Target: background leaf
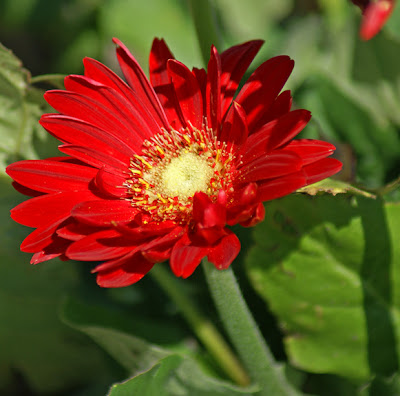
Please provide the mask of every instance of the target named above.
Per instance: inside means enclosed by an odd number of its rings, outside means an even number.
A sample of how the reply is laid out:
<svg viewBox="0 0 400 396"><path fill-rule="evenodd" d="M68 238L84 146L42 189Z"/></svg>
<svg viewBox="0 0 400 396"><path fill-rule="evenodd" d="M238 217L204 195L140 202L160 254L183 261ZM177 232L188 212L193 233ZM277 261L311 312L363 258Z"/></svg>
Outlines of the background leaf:
<svg viewBox="0 0 400 396"><path fill-rule="evenodd" d="M391 375L399 368L399 350L396 340L400 335L400 248L398 244L400 233L400 206L362 197L358 198L322 196L311 198L304 196L290 196L282 200L271 202L267 207L267 220L256 228L254 235L256 243L248 258L248 273L255 288L279 319L285 334L285 346L290 360L295 366L311 372L336 374L358 380L367 380L372 374Z"/></svg>

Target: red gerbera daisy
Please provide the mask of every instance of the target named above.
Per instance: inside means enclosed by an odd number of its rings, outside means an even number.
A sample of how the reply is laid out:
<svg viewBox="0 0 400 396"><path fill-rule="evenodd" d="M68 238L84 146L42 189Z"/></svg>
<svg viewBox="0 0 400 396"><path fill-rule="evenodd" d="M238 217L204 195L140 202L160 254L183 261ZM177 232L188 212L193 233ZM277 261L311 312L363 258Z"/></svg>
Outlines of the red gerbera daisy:
<svg viewBox="0 0 400 396"><path fill-rule="evenodd" d="M228 227L238 223L246 227L256 224L264 218L263 201L278 198L338 172L342 166L339 161L328 157L334 150L334 146L323 141L303 139L292 140L304 127L311 117L307 110L291 110L290 91L280 92L295 64L288 56L279 56L266 61L253 73L233 100L240 81L261 45L262 41L251 41L231 48L219 54L213 46L207 70L197 69L190 70L175 59L163 40L154 40L150 56L150 82L125 46L115 38L117 55L126 83L104 65L93 59L84 58L85 76L72 75L65 78L65 90L52 90L45 94L46 101L60 113L46 114L39 121L44 128L63 143L59 148L66 156L41 160L24 160L11 165L6 169L18 191L33 197L12 210L12 219L24 225L37 228L22 242L21 249L34 254L31 263L35 264L53 258L103 262L94 269L99 285L105 287L127 286L141 279L155 264L169 259L171 268L176 276L189 277L205 255L219 269L227 268L240 251L240 241Z"/></svg>

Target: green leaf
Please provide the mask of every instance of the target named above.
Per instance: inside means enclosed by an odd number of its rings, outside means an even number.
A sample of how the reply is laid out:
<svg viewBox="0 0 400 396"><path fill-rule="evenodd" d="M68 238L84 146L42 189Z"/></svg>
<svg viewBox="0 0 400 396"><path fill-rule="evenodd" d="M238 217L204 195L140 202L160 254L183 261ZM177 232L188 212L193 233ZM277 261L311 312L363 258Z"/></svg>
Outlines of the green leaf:
<svg viewBox="0 0 400 396"><path fill-rule="evenodd" d="M30 75L22 66L20 61L8 50L0 44L0 172L4 172L5 166L10 163L23 158L28 158L32 159L41 157L39 155L55 153L55 139L45 132L44 130L38 123L40 116L47 107L42 97L42 92L33 88L29 85Z"/></svg>
<svg viewBox="0 0 400 396"><path fill-rule="evenodd" d="M327 193L335 196L338 194L349 193L353 195L358 195L363 196L369 198L376 198L374 195L366 191L357 188L347 183L337 180L328 178L321 181L301 188L296 191L300 193L305 193L313 196L319 193Z"/></svg>
<svg viewBox="0 0 400 396"><path fill-rule="evenodd" d="M248 396L254 394L257 390L248 388L242 389L228 383L218 380L207 375L201 370L196 362L190 358L175 354L172 354L162 359L158 362L149 370L123 383L113 385L108 396L129 396L135 394L143 396L173 396L177 395L188 396Z"/></svg>
<svg viewBox="0 0 400 396"><path fill-rule="evenodd" d="M399 349L396 341L400 336L400 246L398 242L400 235L400 205L383 203L380 199L374 200L362 197L352 198L340 195L334 197L326 195L313 197L294 195L267 204L266 221L256 228L254 234L256 245L251 251L247 262L249 276L254 287L280 321L285 337L285 347L291 363L300 368L311 372L336 374L353 379L364 380L375 374L387 376L397 371L399 366Z"/></svg>
<svg viewBox="0 0 400 396"><path fill-rule="evenodd" d="M10 219L9 210L19 202L20 198L12 188L9 180L0 175L0 263L0 343L1 347L0 360L0 394L8 394L3 388L12 382L12 372L17 373L28 385L32 392L39 394L54 394L79 385L87 384L100 378L107 378L108 362L103 351L83 336L60 322L58 318L58 308L64 294L73 292L81 284L78 269L74 263L64 263L57 260L33 266L29 265L30 255L20 252L19 245L27 233L27 229L15 223Z"/></svg>
<svg viewBox="0 0 400 396"><path fill-rule="evenodd" d="M111 311L103 307L90 306L73 299L67 299L64 304L63 311L63 320L72 327L86 334L102 347L119 363L130 373L138 375L122 384L115 384L110 391L111 396L136 394L145 395L211 395L248 395L253 392L254 388L241 389L229 383L213 377L203 371L198 362L188 355L175 353L181 351L188 352L178 344L172 345L168 348L153 344L133 334L136 325L130 325L130 318L120 312ZM163 328L166 332L171 329ZM131 322L141 321L136 319ZM126 332L130 328L130 333Z"/></svg>

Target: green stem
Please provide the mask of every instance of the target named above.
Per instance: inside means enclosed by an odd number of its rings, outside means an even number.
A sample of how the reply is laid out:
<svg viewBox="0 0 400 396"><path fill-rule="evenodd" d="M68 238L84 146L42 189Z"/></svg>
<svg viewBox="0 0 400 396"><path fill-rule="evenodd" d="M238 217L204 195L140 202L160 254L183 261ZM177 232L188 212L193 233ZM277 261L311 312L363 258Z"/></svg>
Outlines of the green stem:
<svg viewBox="0 0 400 396"><path fill-rule="evenodd" d="M253 380L259 385L261 389L259 394L267 396L277 395L281 396L300 395L287 381L282 370L278 365L263 338L244 300L231 267L226 270L218 270L210 263L204 259L203 266L210 291L220 317L231 340L243 362L247 368Z"/></svg>
<svg viewBox="0 0 400 396"><path fill-rule="evenodd" d="M239 361L229 346L225 341L212 322L202 315L194 303L182 289L178 280L174 277L161 265L156 265L150 273L167 294L176 304L180 311L199 339L219 364L226 374L236 383L241 386L247 386L250 382L249 377Z"/></svg>
<svg viewBox="0 0 400 396"><path fill-rule="evenodd" d="M378 194L382 196L387 194L390 193L398 188L400 188L400 175L398 178L386 185L377 191Z"/></svg>
<svg viewBox="0 0 400 396"><path fill-rule="evenodd" d="M213 43L220 51L222 47L222 40L218 30L217 19L215 10L212 4L212 0L188 0L189 5L194 23L200 48L205 65L207 65L210 57L210 48Z"/></svg>
<svg viewBox="0 0 400 396"><path fill-rule="evenodd" d="M63 83L65 76L66 75L58 74L43 74L45 75L34 76L36 77L31 77L31 84L39 83L43 82L46 83L51 84L58 88L63 88Z"/></svg>

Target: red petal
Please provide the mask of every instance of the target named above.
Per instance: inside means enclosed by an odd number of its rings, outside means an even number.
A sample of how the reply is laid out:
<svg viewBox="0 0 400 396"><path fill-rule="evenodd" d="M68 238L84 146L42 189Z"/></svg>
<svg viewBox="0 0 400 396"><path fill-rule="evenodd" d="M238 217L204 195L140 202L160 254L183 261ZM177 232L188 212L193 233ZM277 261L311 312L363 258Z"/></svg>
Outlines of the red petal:
<svg viewBox="0 0 400 396"><path fill-rule="evenodd" d="M58 236L59 236L70 241L76 241L81 239L93 233L98 231L98 227L90 226L89 225L80 223L71 218L65 222L63 226L58 228L56 232Z"/></svg>
<svg viewBox="0 0 400 396"><path fill-rule="evenodd" d="M71 243L66 252L67 257L70 259L84 261L99 261L108 260L120 257L132 251L135 246L130 241L125 238L121 237L117 231L113 229L107 229L109 230L104 230L91 234L86 237Z"/></svg>
<svg viewBox="0 0 400 396"><path fill-rule="evenodd" d="M105 131L95 126L75 118L67 116L55 114L46 114L41 117L40 123L48 132L63 142L81 146L89 147L95 150L100 151L120 162L121 167L129 163L130 159L135 153L129 145L117 136L115 131Z"/></svg>
<svg viewBox="0 0 400 396"><path fill-rule="evenodd" d="M127 176L121 174L109 168L102 168L97 174L95 180L96 185L100 191L112 197L120 198L124 198L128 196L128 192L127 187L123 184L126 182Z"/></svg>
<svg viewBox="0 0 400 396"><path fill-rule="evenodd" d="M246 115L242 107L238 103L234 102L229 110L227 116L223 125L221 133L220 140L227 143L227 149L229 150L232 145L235 151L244 144L248 136L248 131L246 119Z"/></svg>
<svg viewBox="0 0 400 396"><path fill-rule="evenodd" d="M201 92L197 80L190 70L183 64L175 60L169 60L167 64L168 72L173 84L182 114L184 120L188 121L192 126L198 129L202 129L203 121L203 102Z"/></svg>
<svg viewBox="0 0 400 396"><path fill-rule="evenodd" d="M133 255L129 255L114 261L119 261L119 266L110 270L97 272L97 284L102 287L111 288L128 286L140 280L150 271L154 264L145 259L140 253Z"/></svg>
<svg viewBox="0 0 400 396"><path fill-rule="evenodd" d="M181 129L186 123L181 114L180 114L178 101L172 84L167 69L167 61L175 58L163 40L155 39L153 42L149 60L150 80L161 104L163 107L171 127L177 130Z"/></svg>
<svg viewBox="0 0 400 396"><path fill-rule="evenodd" d="M130 201L120 200L97 200L95 201L88 201L80 203L73 208L71 212L71 216L78 220L90 225L103 226L115 225L118 223L127 223L133 220L138 211L132 207Z"/></svg>
<svg viewBox="0 0 400 396"><path fill-rule="evenodd" d="M66 218L62 218L57 221L38 228L27 236L24 240L21 245L21 250L25 252L31 253L35 253L42 250L47 246L51 244L55 239L59 239L61 242L61 238L58 238L55 232L57 228Z"/></svg>
<svg viewBox="0 0 400 396"><path fill-rule="evenodd" d="M222 71L221 76L221 87L222 101L221 105L222 109L222 116L223 118L230 105L240 82L244 74L263 43L263 40L254 40L232 47L221 53L221 67Z"/></svg>
<svg viewBox="0 0 400 396"><path fill-rule="evenodd" d="M311 164L307 165L303 168L306 178L306 185L312 184L329 177L339 172L342 168L342 163L334 158L325 158Z"/></svg>
<svg viewBox="0 0 400 396"><path fill-rule="evenodd" d="M186 278L192 274L196 268L200 263L203 257L207 255L209 248L205 247L198 247L189 244L191 243L186 233L174 246L172 250L170 261L170 266L173 272L176 276Z"/></svg>
<svg viewBox="0 0 400 396"><path fill-rule="evenodd" d="M265 216L265 208L263 204L259 203L255 208L255 209L249 218L245 221L240 221L240 225L244 227L252 227L264 220Z"/></svg>
<svg viewBox="0 0 400 396"><path fill-rule="evenodd" d="M240 250L241 245L239 240L235 234L231 231L227 230L228 234L219 241L217 245L209 249L208 260L214 264L216 268L221 270L228 268L233 261L237 256Z"/></svg>
<svg viewBox="0 0 400 396"><path fill-rule="evenodd" d="M368 40L372 38L379 32L390 16L394 8L395 4L394 0L379 0L374 2L370 2L366 8L364 12L363 18L360 31L360 37L364 40Z"/></svg>
<svg viewBox="0 0 400 396"><path fill-rule="evenodd" d="M139 64L122 42L115 38L112 40L117 46L117 56L119 64L127 82L134 91L139 99L150 112L160 128L162 127L168 130L168 121L160 103L154 91Z"/></svg>
<svg viewBox="0 0 400 396"><path fill-rule="evenodd" d="M20 204L11 210L11 216L13 220L21 224L31 227L40 227L52 223L57 222L62 218L68 217L72 208L77 204L85 200L93 200L97 198L89 192L66 192L64 193L60 193L44 195L30 199Z"/></svg>
<svg viewBox="0 0 400 396"><path fill-rule="evenodd" d="M309 139L298 139L290 142L283 150L288 150L296 153L302 160L303 166L314 162L331 155L334 151L336 149L334 145L324 141Z"/></svg>
<svg viewBox="0 0 400 396"><path fill-rule="evenodd" d="M301 169L302 165L302 160L296 153L288 151L276 150L247 164L241 168L240 172L239 181L247 183L268 179L270 179L293 173Z"/></svg>
<svg viewBox="0 0 400 396"><path fill-rule="evenodd" d="M97 170L91 167L49 160L25 160L14 163L8 166L6 170L7 174L17 182L31 189L46 193L50 193L64 191L83 191L88 190L89 184L96 174Z"/></svg>
<svg viewBox="0 0 400 396"><path fill-rule="evenodd" d="M311 117L310 111L300 109L290 112L283 116L264 125L258 132L251 135L247 140L243 148L243 155L242 162L246 163L260 156L268 153L274 149L283 145L295 137L305 126Z"/></svg>
<svg viewBox="0 0 400 396"><path fill-rule="evenodd" d="M298 172L298 173L276 178L276 179L267 180L259 184L258 192L261 201L265 201L274 199L282 197L289 194L302 187L306 184L306 179L302 171Z"/></svg>
<svg viewBox="0 0 400 396"><path fill-rule="evenodd" d="M206 96L206 112L208 125L212 130L216 131L217 135L220 133L221 111L221 60L218 51L213 45L211 48L210 59L208 65L207 73Z"/></svg>
<svg viewBox="0 0 400 396"><path fill-rule="evenodd" d="M257 68L240 91L236 99L237 102L242 105L247 115L248 126L250 134L257 122L272 104L280 92L293 69L294 63L288 56L279 56L270 59Z"/></svg>

